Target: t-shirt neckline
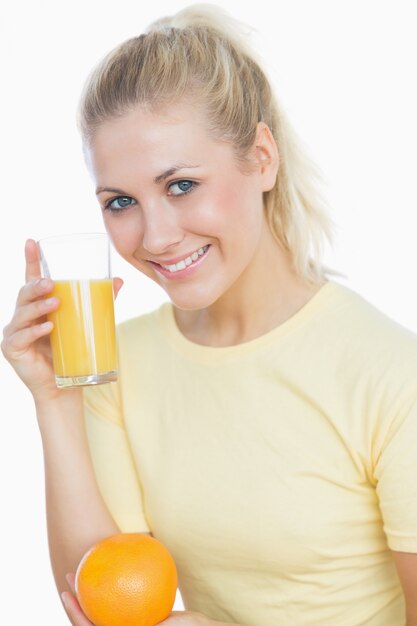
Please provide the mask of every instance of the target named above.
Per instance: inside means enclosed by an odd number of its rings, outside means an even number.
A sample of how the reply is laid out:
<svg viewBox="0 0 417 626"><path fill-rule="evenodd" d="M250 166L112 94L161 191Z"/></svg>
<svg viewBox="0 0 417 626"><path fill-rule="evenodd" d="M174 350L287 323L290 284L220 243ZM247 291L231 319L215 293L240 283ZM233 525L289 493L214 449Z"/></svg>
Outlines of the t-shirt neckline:
<svg viewBox="0 0 417 626"><path fill-rule="evenodd" d="M332 280L327 280L305 305L284 322L267 332L253 339L235 345L214 347L196 343L187 338L180 330L175 319L174 308L171 302L166 302L159 308L159 321L162 326L164 333L177 350L189 357L204 361L228 359L237 357L247 353L252 353L269 345L306 322L322 307L337 287L337 283Z"/></svg>

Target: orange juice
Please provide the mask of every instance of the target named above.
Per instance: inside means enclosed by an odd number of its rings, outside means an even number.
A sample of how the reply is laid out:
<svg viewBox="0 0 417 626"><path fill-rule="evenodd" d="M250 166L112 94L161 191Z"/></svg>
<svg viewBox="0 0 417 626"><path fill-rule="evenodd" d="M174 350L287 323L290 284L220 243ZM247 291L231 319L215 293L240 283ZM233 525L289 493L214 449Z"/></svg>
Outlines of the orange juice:
<svg viewBox="0 0 417 626"><path fill-rule="evenodd" d="M54 289L50 296L57 296L60 301L58 309L47 317L55 324L50 336L54 368L58 386L64 386L78 384L106 382L117 379L117 366L113 290L112 280L54 280Z"/></svg>

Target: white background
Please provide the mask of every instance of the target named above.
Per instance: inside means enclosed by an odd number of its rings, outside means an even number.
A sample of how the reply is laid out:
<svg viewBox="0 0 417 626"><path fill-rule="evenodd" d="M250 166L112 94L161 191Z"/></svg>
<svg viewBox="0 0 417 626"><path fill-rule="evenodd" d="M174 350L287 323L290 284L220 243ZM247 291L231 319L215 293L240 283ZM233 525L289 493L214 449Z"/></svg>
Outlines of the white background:
<svg viewBox="0 0 417 626"><path fill-rule="evenodd" d="M347 276L343 281L403 325L417 332L417 298L415 293L417 181L417 122L415 1L349 0L323 0L251 1L225 0L220 5L256 28L255 44L265 59L280 98L294 126L323 173L326 184L325 192L339 231L334 248L327 251L327 262ZM24 273L23 248L26 237L38 238L60 232L102 229L101 217L82 158L74 117L80 90L90 68L114 45L141 32L153 20L187 6L188 2L123 0L87 0L64 3L51 0L7 1L0 8L1 134L0 204L1 208L1 328L9 321ZM41 445L30 395L4 359L0 357L1 413L0 429L1 525L1 616L7 615L8 626L67 625L50 571L46 537ZM166 299L165 293L116 258L113 271L126 281L117 303L118 321L150 310Z"/></svg>

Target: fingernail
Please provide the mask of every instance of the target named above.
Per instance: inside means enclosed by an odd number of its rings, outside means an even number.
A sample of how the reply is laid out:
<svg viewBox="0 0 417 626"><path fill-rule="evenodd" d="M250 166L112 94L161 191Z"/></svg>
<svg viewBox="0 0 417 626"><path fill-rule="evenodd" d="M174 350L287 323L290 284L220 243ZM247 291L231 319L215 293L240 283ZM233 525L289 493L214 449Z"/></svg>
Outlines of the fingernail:
<svg viewBox="0 0 417 626"><path fill-rule="evenodd" d="M51 306L57 303L58 299L55 297L52 297L44 299L44 303L46 307Z"/></svg>
<svg viewBox="0 0 417 626"><path fill-rule="evenodd" d="M63 592L61 595L61 599L63 603L65 608L67 608L69 607L66 595L66 592Z"/></svg>

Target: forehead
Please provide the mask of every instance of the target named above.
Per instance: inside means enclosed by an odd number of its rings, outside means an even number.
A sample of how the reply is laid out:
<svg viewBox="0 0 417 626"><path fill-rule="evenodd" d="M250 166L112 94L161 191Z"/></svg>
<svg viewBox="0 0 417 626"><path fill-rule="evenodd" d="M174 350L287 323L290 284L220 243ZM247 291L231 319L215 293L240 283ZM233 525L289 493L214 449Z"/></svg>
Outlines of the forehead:
<svg viewBox="0 0 417 626"><path fill-rule="evenodd" d="M94 143L100 143L104 137L109 138L113 135L117 137L123 135L127 132L137 138L148 138L152 140L156 139L159 133L174 130L179 127L188 126L196 130L206 131L206 123L205 115L199 106L193 106L189 103L183 102L160 108L153 108L143 105L139 105L131 109L121 116L102 122L95 132L93 140Z"/></svg>
<svg viewBox="0 0 417 626"><path fill-rule="evenodd" d="M226 144L213 139L208 132L206 118L200 107L189 104L177 104L162 110L155 111L139 106L120 117L103 122L96 130L86 150L87 161L94 171L103 171L118 164L124 168L128 162L133 166L138 165L152 169L156 167L158 170L167 161L196 160L203 154L208 155L226 148Z"/></svg>

